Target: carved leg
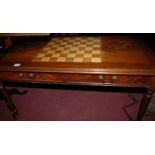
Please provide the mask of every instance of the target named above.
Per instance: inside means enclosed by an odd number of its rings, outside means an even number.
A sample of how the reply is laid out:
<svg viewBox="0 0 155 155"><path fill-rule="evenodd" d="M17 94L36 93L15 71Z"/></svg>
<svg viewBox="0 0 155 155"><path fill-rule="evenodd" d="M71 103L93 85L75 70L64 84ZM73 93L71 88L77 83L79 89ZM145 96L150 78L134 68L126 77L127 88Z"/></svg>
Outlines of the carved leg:
<svg viewBox="0 0 155 155"><path fill-rule="evenodd" d="M147 109L152 97L152 93L153 95L152 91L151 91L148 89L141 103L138 114L137 119L137 121L141 121L143 118L145 114Z"/></svg>
<svg viewBox="0 0 155 155"><path fill-rule="evenodd" d="M18 112L15 105L13 101L9 95L4 85L0 82L0 91L4 97L4 98L6 102L6 104L8 108L11 112L14 120L16 120L16 116L18 115Z"/></svg>

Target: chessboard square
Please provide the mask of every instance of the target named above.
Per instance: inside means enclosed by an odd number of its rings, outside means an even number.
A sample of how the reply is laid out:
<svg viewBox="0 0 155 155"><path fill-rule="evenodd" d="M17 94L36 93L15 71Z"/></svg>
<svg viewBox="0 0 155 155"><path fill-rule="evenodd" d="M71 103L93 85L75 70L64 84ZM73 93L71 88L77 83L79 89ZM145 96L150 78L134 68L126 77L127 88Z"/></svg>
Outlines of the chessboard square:
<svg viewBox="0 0 155 155"><path fill-rule="evenodd" d="M92 50L92 47L86 47L85 50Z"/></svg>
<svg viewBox="0 0 155 155"><path fill-rule="evenodd" d="M64 54L69 54L69 51L65 50L60 53Z"/></svg>
<svg viewBox="0 0 155 155"><path fill-rule="evenodd" d="M82 41L83 40L84 41L88 41L88 37L83 37Z"/></svg>
<svg viewBox="0 0 155 155"><path fill-rule="evenodd" d="M56 49L59 50L63 50L64 48L65 47L60 47L60 46Z"/></svg>
<svg viewBox="0 0 155 155"><path fill-rule="evenodd" d="M72 41L74 45L75 44L78 42L80 42L75 39Z"/></svg>
<svg viewBox="0 0 155 155"><path fill-rule="evenodd" d="M86 62L91 62L91 58L84 58L83 61Z"/></svg>
<svg viewBox="0 0 155 155"><path fill-rule="evenodd" d="M92 54L84 54L84 58L91 58L92 56Z"/></svg>
<svg viewBox="0 0 155 155"><path fill-rule="evenodd" d="M84 54L86 52L82 50L80 50L76 52L78 53L76 54Z"/></svg>
<svg viewBox="0 0 155 155"><path fill-rule="evenodd" d="M85 50L85 47L80 47L77 49L81 50Z"/></svg>
<svg viewBox="0 0 155 155"><path fill-rule="evenodd" d="M52 57L53 54L45 54L45 57Z"/></svg>
<svg viewBox="0 0 155 155"><path fill-rule="evenodd" d="M84 45L85 48L87 46L87 42L83 42L85 41L79 43L82 45Z"/></svg>
<svg viewBox="0 0 155 155"><path fill-rule="evenodd" d="M72 46L72 47L74 50L78 50L79 45L76 43L75 42Z"/></svg>
<svg viewBox="0 0 155 155"><path fill-rule="evenodd" d="M88 41L92 40L91 39L91 37L85 37L84 39Z"/></svg>
<svg viewBox="0 0 155 155"><path fill-rule="evenodd" d="M61 40L59 44L60 45L65 46L67 43L67 41Z"/></svg>
<svg viewBox="0 0 155 155"><path fill-rule="evenodd" d="M68 40L67 45L73 45L73 42L69 41Z"/></svg>
<svg viewBox="0 0 155 155"><path fill-rule="evenodd" d="M77 39L74 43L74 45L79 45L80 43L79 39L78 41Z"/></svg>
<svg viewBox="0 0 155 155"><path fill-rule="evenodd" d="M92 48L94 44L93 42L87 42L87 46Z"/></svg>
<svg viewBox="0 0 155 155"><path fill-rule="evenodd" d="M97 43L93 43L92 46L95 48L101 48L101 45Z"/></svg>
<svg viewBox="0 0 155 155"><path fill-rule="evenodd" d="M67 54L60 54L60 57L67 57L69 55Z"/></svg>
<svg viewBox="0 0 155 155"><path fill-rule="evenodd" d="M78 50L78 47L73 47L72 45L71 50L76 51Z"/></svg>
<svg viewBox="0 0 155 155"><path fill-rule="evenodd" d="M94 50L93 49L92 54L101 54L101 51L99 50Z"/></svg>
<svg viewBox="0 0 155 155"><path fill-rule="evenodd" d="M50 57L45 57L40 60L43 62L48 62L50 59Z"/></svg>
<svg viewBox="0 0 155 155"><path fill-rule="evenodd" d="M83 62L83 58L76 58L75 57L74 62Z"/></svg>
<svg viewBox="0 0 155 155"><path fill-rule="evenodd" d="M86 38L87 42L91 42L91 38Z"/></svg>
<svg viewBox="0 0 155 155"><path fill-rule="evenodd" d="M51 40L52 42L57 41L60 39L58 38L52 38Z"/></svg>
<svg viewBox="0 0 155 155"><path fill-rule="evenodd" d="M100 58L92 58L92 62L102 62L102 59Z"/></svg>
<svg viewBox="0 0 155 155"><path fill-rule="evenodd" d="M70 47L65 46L62 51L65 50L70 50Z"/></svg>
<svg viewBox="0 0 155 155"><path fill-rule="evenodd" d="M52 45L48 51L55 50L60 46Z"/></svg>
<svg viewBox="0 0 155 155"><path fill-rule="evenodd" d="M82 37L84 38L81 38L80 42L87 42L88 38L86 37Z"/></svg>
<svg viewBox="0 0 155 155"><path fill-rule="evenodd" d="M47 46L51 46L53 43L53 41L50 41L47 45Z"/></svg>
<svg viewBox="0 0 155 155"><path fill-rule="evenodd" d="M95 38L93 37L91 37L89 38L88 39L89 42L94 42L95 40Z"/></svg>
<svg viewBox="0 0 155 155"><path fill-rule="evenodd" d="M81 58L83 57L83 54L76 54L76 57Z"/></svg>
<svg viewBox="0 0 155 155"><path fill-rule="evenodd" d="M47 51L47 54L54 54L56 52L53 50L49 50L51 51Z"/></svg>
<svg viewBox="0 0 155 155"><path fill-rule="evenodd" d="M66 58L64 57L59 57L57 60L57 62L65 62L66 60Z"/></svg>
<svg viewBox="0 0 155 155"><path fill-rule="evenodd" d="M57 46L52 46L54 45L51 46L49 51L53 50L53 51L57 49Z"/></svg>
<svg viewBox="0 0 155 155"><path fill-rule="evenodd" d="M62 43L58 46L63 47L67 46L66 45L66 43L64 42L60 42Z"/></svg>
<svg viewBox="0 0 155 155"><path fill-rule="evenodd" d="M101 48L101 44L97 43L93 43L93 47L96 48Z"/></svg>
<svg viewBox="0 0 155 155"><path fill-rule="evenodd" d="M96 40L95 39L94 44L101 46L101 41L100 40Z"/></svg>
<svg viewBox="0 0 155 155"><path fill-rule="evenodd" d="M49 61L52 62L56 62L58 58L53 58L51 57Z"/></svg>
<svg viewBox="0 0 155 155"><path fill-rule="evenodd" d="M70 54L76 54L78 52L74 50L70 50L69 53Z"/></svg>
<svg viewBox="0 0 155 155"><path fill-rule="evenodd" d="M74 62L74 58L66 58L66 62Z"/></svg>
<svg viewBox="0 0 155 155"><path fill-rule="evenodd" d="M88 54L92 54L92 51L88 50L86 50L85 53Z"/></svg>
<svg viewBox="0 0 155 155"><path fill-rule="evenodd" d="M59 44L61 42L60 38L55 38L54 40L53 38L53 43Z"/></svg>
<svg viewBox="0 0 155 155"><path fill-rule="evenodd" d="M93 42L94 41L99 41L97 42L101 41L101 37L92 37Z"/></svg>
<svg viewBox="0 0 155 155"><path fill-rule="evenodd" d="M61 54L63 52L60 50L56 50L52 53L55 54Z"/></svg>
<svg viewBox="0 0 155 155"><path fill-rule="evenodd" d="M94 37L90 37L88 38L90 41L94 41L99 39L95 37Z"/></svg>
<svg viewBox="0 0 155 155"><path fill-rule="evenodd" d="M68 58L73 58L77 55L75 54L70 54L69 53Z"/></svg>
<svg viewBox="0 0 155 155"><path fill-rule="evenodd" d="M95 39L91 41L95 44L100 44L101 42L101 40L99 39Z"/></svg>
<svg viewBox="0 0 155 155"><path fill-rule="evenodd" d="M39 58L41 58L45 56L45 54L43 53L41 53L36 56Z"/></svg>
<svg viewBox="0 0 155 155"><path fill-rule="evenodd" d="M79 47L86 47L86 45L84 44L79 44Z"/></svg>
<svg viewBox="0 0 155 155"><path fill-rule="evenodd" d="M56 57L54 58L60 57L60 54L53 54L52 56L53 58Z"/></svg>
<svg viewBox="0 0 155 155"><path fill-rule="evenodd" d="M101 58L101 54L93 54L92 56L95 58Z"/></svg>
<svg viewBox="0 0 155 155"><path fill-rule="evenodd" d="M93 50L101 50L101 47L93 47Z"/></svg>

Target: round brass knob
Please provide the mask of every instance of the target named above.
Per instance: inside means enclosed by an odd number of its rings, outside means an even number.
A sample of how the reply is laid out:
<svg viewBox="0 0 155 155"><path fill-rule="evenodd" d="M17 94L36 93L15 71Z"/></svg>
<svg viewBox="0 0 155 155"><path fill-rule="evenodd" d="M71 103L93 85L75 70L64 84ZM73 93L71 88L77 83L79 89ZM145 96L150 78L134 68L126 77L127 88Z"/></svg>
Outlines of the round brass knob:
<svg viewBox="0 0 155 155"><path fill-rule="evenodd" d="M102 80L104 79L104 76L103 75L99 75L99 79Z"/></svg>
<svg viewBox="0 0 155 155"><path fill-rule="evenodd" d="M112 78L113 81L117 80L117 76L113 75Z"/></svg>
<svg viewBox="0 0 155 155"><path fill-rule="evenodd" d="M19 79L23 79L24 78L23 73L19 73L18 76L21 78Z"/></svg>
<svg viewBox="0 0 155 155"><path fill-rule="evenodd" d="M33 73L29 73L29 77L32 78L34 77L34 74Z"/></svg>
<svg viewBox="0 0 155 155"><path fill-rule="evenodd" d="M19 77L23 77L23 73L19 73Z"/></svg>

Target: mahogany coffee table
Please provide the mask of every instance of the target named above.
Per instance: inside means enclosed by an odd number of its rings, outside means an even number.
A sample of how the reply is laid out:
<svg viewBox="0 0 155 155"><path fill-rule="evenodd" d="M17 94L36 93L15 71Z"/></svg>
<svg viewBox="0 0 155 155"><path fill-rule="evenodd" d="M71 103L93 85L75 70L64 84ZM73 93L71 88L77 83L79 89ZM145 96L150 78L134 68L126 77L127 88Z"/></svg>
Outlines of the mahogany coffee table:
<svg viewBox="0 0 155 155"><path fill-rule="evenodd" d="M8 106L15 116L17 112L17 110L11 98L8 94L5 88L4 81L21 82L39 83L56 84L67 84L84 85L114 87L133 87L146 88L146 93L141 103L137 116L137 120L142 120L148 106L152 97L152 95L155 90L155 55L151 49L141 40L135 37L115 36L101 36L95 37L55 37L48 41L39 41L27 42L11 47L8 53L0 59L0 89L8 104Z"/></svg>

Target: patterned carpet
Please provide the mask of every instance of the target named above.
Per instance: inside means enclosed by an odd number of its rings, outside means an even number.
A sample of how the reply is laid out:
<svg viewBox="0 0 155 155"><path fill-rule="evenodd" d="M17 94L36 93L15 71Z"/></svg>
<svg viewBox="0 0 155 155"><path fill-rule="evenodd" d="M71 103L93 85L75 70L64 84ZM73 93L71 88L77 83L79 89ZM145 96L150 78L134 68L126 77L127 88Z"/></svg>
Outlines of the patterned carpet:
<svg viewBox="0 0 155 155"><path fill-rule="evenodd" d="M143 95L142 93L133 93L109 92L100 91L92 90L80 90L62 89L56 88L52 89L38 88L28 88L22 87L17 89L20 91L24 91L27 90L28 92L23 95L19 95L15 94L12 96L20 113L18 120L21 121L80 121L120 121L135 120L137 113L138 108ZM0 100L0 120L13 120L9 111L6 107L3 100ZM155 115L151 115L153 116L148 116L143 119L145 120L155 120Z"/></svg>

